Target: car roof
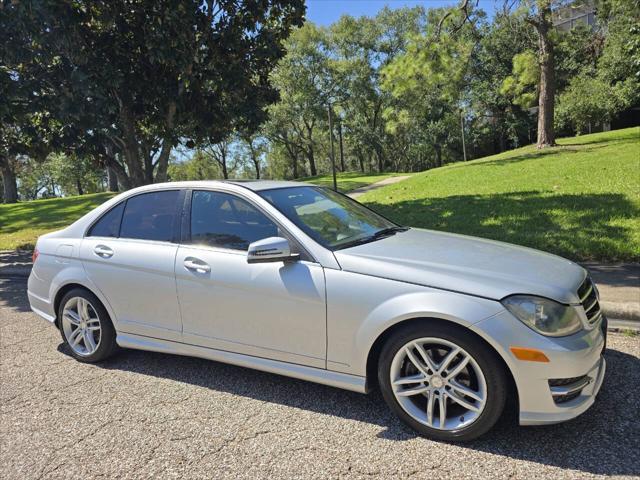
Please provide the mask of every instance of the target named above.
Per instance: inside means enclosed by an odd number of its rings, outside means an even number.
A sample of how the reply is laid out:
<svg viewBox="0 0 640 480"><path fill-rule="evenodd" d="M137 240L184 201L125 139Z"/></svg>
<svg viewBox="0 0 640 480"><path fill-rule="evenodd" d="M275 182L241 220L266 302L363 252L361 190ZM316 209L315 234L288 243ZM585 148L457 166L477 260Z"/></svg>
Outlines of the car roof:
<svg viewBox="0 0 640 480"><path fill-rule="evenodd" d="M232 185L254 191L259 191L273 189L308 186L313 186L313 184L303 182L268 180L240 180L214 180L192 181L167 182L148 185L134 189L136 192L151 191L169 188L209 188L224 185Z"/></svg>
<svg viewBox="0 0 640 480"><path fill-rule="evenodd" d="M226 180L222 182L238 185L249 189L255 191L268 190L270 189L285 188L306 186L310 186L313 184L302 182L290 181L268 180Z"/></svg>

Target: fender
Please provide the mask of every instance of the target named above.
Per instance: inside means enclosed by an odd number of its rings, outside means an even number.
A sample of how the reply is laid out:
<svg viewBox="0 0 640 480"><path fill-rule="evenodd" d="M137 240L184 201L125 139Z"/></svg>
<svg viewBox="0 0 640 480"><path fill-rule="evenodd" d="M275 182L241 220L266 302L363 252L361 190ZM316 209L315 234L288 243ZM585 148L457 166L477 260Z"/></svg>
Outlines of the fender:
<svg viewBox="0 0 640 480"><path fill-rule="evenodd" d="M421 286L378 277L369 277L361 274L327 269L327 316L329 344L327 365L329 369L362 376L366 375L366 365L369 352L375 341L385 330L405 320L420 318L437 318L450 321L467 327L505 310L499 302L478 297Z"/></svg>
<svg viewBox="0 0 640 480"><path fill-rule="evenodd" d="M54 301L61 289L70 284L77 284L85 288L94 294L101 302L107 311L116 331L118 330L118 322L114 312L107 299L100 290L91 280L87 275L80 260L74 260L74 265L66 268L62 270L52 279L50 288L49 297L51 304L51 309L54 310ZM52 312L56 316L57 312Z"/></svg>

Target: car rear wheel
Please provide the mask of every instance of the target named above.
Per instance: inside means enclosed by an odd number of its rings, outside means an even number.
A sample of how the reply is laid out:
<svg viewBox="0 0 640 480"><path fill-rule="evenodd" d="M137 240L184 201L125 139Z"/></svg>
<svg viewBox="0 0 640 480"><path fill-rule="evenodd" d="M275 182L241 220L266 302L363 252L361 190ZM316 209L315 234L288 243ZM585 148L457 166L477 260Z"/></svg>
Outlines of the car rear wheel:
<svg viewBox="0 0 640 480"><path fill-rule="evenodd" d="M387 341L380 355L378 378L385 401L402 420L423 435L437 440L450 441L462 441L471 440L483 434L493 426L503 411L506 398L507 382L503 366L483 343L461 327L425 323L412 324L400 330Z"/></svg>
<svg viewBox="0 0 640 480"><path fill-rule="evenodd" d="M64 342L74 357L83 362L92 363L101 361L107 358L116 350L115 331L108 314L102 304L96 296L87 290L78 288L70 291L61 299L58 315L61 334Z"/></svg>

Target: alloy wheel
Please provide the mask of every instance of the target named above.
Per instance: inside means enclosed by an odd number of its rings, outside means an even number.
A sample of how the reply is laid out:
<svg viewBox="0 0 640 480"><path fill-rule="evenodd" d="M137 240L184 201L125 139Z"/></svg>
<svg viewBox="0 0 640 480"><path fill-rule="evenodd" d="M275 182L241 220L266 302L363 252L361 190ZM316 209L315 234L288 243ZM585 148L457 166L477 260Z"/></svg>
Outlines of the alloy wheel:
<svg viewBox="0 0 640 480"><path fill-rule="evenodd" d="M425 337L410 341L397 351L391 363L390 374L391 387L396 400L403 410L415 420L428 427L446 431L454 431L468 426L478 419L485 407L487 396L487 384L481 368L471 355L458 345L450 341L440 338Z"/></svg>
<svg viewBox="0 0 640 480"><path fill-rule="evenodd" d="M71 349L77 354L81 356L89 356L96 352L100 344L101 338L101 326L99 317L97 311L89 301L82 297L72 297L66 303L63 309L62 320L63 331L66 339Z"/></svg>

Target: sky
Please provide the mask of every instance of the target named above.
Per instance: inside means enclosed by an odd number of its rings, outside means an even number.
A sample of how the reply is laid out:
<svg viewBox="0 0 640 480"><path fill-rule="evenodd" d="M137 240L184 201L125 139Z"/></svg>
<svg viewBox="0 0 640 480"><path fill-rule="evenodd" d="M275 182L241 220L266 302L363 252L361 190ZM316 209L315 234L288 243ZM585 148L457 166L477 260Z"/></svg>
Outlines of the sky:
<svg viewBox="0 0 640 480"><path fill-rule="evenodd" d="M459 0L306 0L307 8L307 19L317 24L326 26L338 20L342 15L347 14L357 17L360 16L375 16L376 13L387 5L391 8L415 7L421 5L427 8L435 8L445 6L453 6L459 4ZM492 17L497 5L501 0L479 0L479 6L487 13L489 17Z"/></svg>

